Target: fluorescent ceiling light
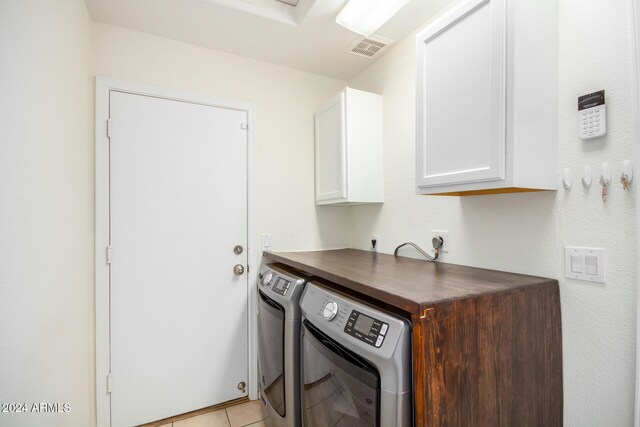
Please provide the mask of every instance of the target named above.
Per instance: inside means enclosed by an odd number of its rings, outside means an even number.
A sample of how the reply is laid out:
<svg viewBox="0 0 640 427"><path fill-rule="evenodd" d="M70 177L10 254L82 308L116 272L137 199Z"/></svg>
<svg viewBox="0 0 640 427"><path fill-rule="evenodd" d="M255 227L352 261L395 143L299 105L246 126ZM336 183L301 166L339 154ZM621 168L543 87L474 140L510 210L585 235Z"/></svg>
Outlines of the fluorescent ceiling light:
<svg viewBox="0 0 640 427"><path fill-rule="evenodd" d="M335 22L351 31L367 37L374 33L377 30L403 7L410 1L408 0L350 0L338 15Z"/></svg>

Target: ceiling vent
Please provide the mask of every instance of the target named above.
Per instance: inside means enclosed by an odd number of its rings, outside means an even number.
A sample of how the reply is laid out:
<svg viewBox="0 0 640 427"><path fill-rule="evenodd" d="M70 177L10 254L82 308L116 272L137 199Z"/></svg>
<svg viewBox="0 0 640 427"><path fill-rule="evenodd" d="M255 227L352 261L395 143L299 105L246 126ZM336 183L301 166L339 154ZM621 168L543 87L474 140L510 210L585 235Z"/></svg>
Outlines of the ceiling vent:
<svg viewBox="0 0 640 427"><path fill-rule="evenodd" d="M378 36L370 36L368 37L357 37L348 47L346 52L357 56L373 59L378 57L387 50L392 41L388 39Z"/></svg>

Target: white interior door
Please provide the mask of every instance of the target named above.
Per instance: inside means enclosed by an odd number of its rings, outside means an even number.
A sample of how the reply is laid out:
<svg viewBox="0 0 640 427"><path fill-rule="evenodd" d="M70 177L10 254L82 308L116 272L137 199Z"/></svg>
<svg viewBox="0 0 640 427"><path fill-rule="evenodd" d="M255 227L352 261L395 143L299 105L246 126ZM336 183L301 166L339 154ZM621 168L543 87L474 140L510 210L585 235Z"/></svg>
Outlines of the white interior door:
<svg viewBox="0 0 640 427"><path fill-rule="evenodd" d="M194 410L247 395L238 389L239 382L248 382L247 339L247 274L235 275L232 268L237 264L247 266L247 131L240 126L248 120L246 112L133 94L110 91L110 244L112 248L110 273L111 425L117 427L137 425ZM233 252L236 244L245 248L241 255Z"/></svg>

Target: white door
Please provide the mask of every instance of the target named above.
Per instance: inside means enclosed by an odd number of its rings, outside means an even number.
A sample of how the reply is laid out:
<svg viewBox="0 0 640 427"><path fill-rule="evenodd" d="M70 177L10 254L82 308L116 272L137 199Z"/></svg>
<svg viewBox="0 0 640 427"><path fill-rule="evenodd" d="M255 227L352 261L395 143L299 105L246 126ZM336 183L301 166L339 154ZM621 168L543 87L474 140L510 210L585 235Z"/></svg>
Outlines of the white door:
<svg viewBox="0 0 640 427"><path fill-rule="evenodd" d="M319 112L315 115L316 183L316 202L347 200L346 176L346 136L345 119L346 105L345 92L343 91L335 97Z"/></svg>
<svg viewBox="0 0 640 427"><path fill-rule="evenodd" d="M244 396L237 384L248 381L247 339L247 274L234 275L233 265L247 266L247 131L240 126L248 120L246 112L126 93L110 91L110 243L112 250L110 269L111 418L113 427L126 427L165 418ZM245 248L241 254L233 253L236 244Z"/></svg>
<svg viewBox="0 0 640 427"><path fill-rule="evenodd" d="M416 183L418 187L429 187L453 184L504 179L505 173L505 44L505 0L467 0L417 35L418 68L417 89L416 156Z"/></svg>

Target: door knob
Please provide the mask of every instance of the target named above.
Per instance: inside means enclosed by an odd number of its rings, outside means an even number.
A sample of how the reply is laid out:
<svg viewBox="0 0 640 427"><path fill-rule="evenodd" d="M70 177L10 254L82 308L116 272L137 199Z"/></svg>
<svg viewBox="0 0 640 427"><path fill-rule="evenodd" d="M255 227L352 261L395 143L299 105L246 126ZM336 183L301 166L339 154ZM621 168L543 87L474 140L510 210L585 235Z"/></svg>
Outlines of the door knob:
<svg viewBox="0 0 640 427"><path fill-rule="evenodd" d="M242 265L238 264L234 266L233 270L235 275L242 275L244 272L244 268Z"/></svg>

